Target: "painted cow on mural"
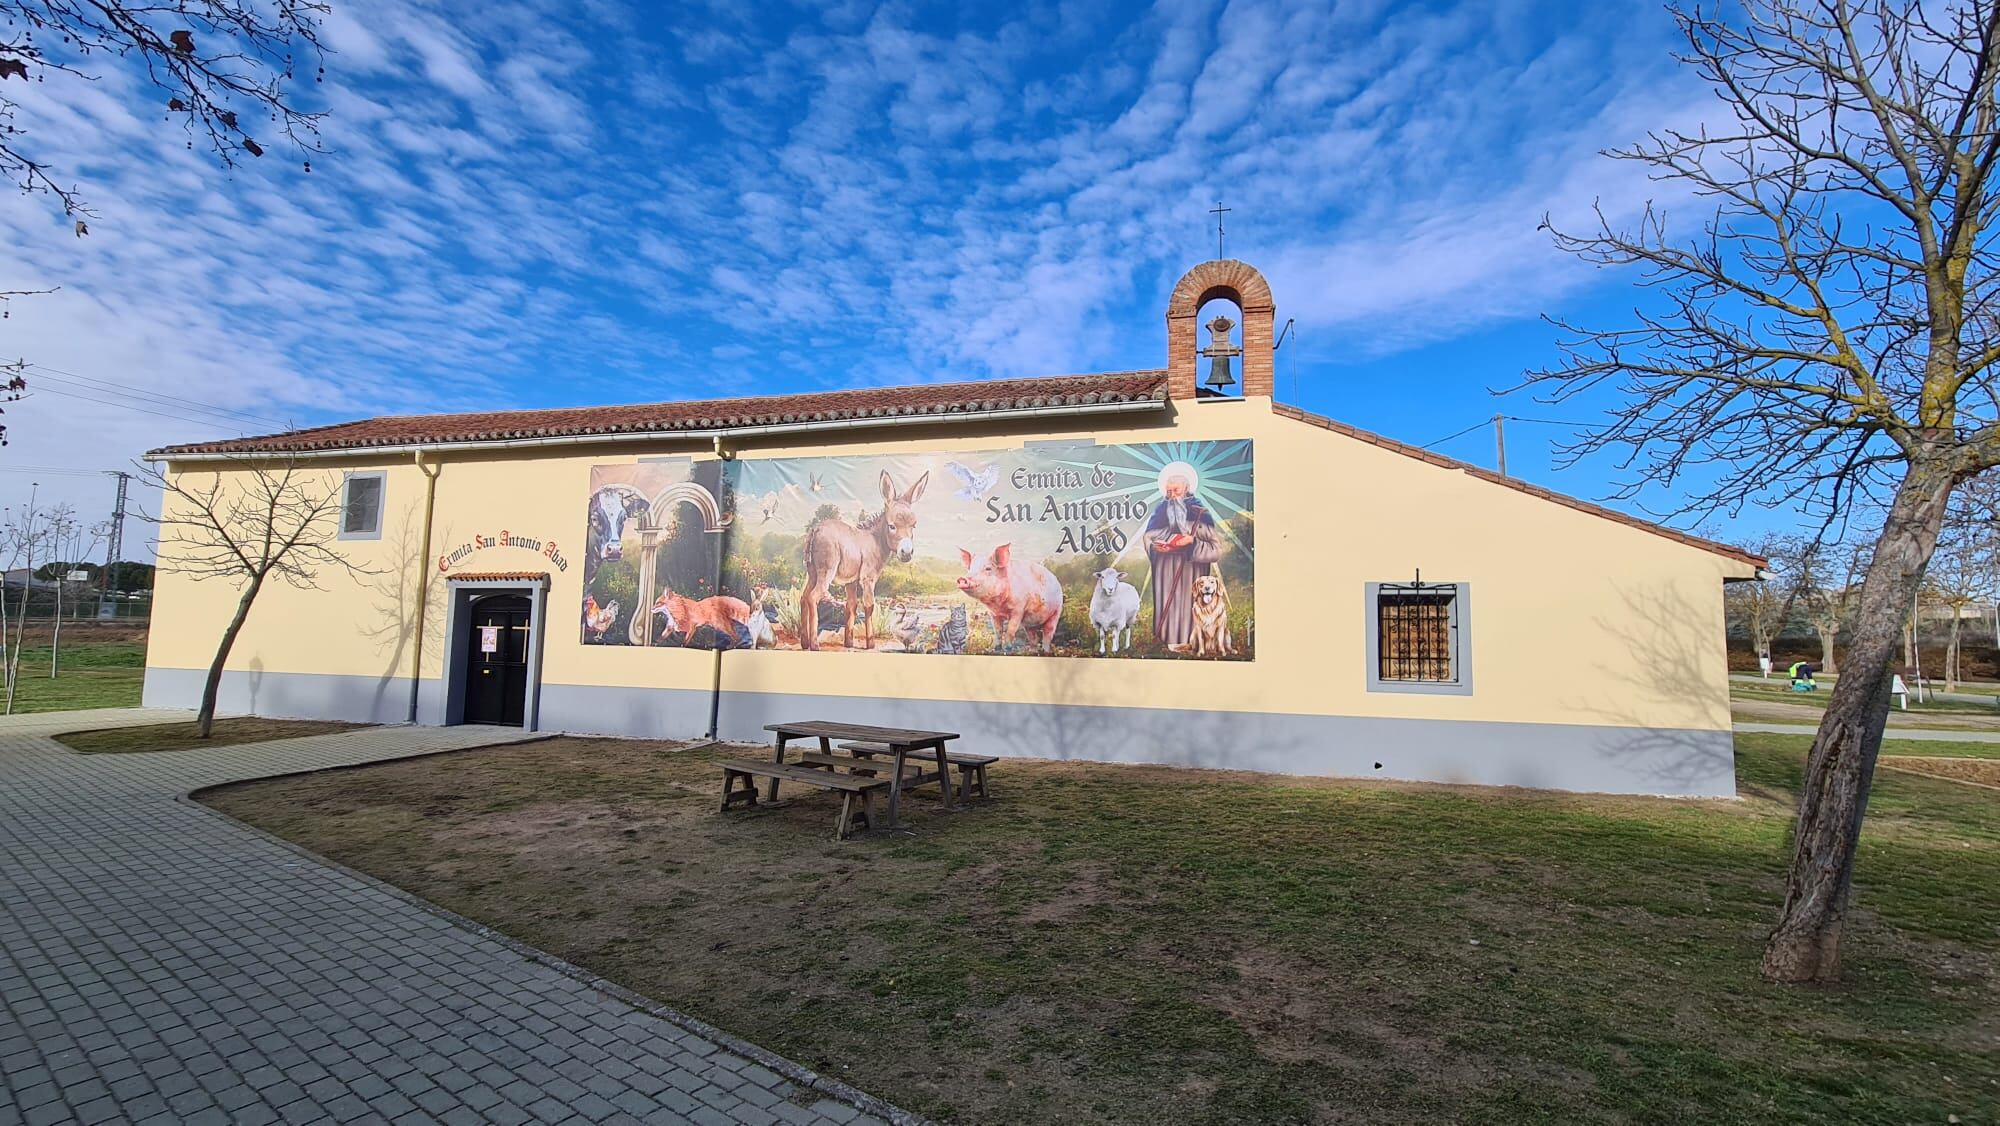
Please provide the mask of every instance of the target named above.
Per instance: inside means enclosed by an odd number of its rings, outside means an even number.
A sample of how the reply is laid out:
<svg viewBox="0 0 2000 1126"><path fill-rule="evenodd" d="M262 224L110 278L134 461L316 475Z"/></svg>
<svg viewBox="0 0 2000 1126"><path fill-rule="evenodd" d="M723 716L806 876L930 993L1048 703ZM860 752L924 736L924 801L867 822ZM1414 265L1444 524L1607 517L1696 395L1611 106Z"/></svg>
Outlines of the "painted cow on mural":
<svg viewBox="0 0 2000 1126"><path fill-rule="evenodd" d="M873 649L874 593L882 569L891 557L907 563L914 555L915 505L928 484L928 471L905 490L898 490L886 469L879 477L884 509L855 526L835 516L817 521L808 531L804 546L805 583L800 595L799 643L804 650L818 649L820 601L838 587L845 593L843 646L852 649L854 626L858 616L872 624L864 630L864 646ZM820 487L814 477L815 492Z"/></svg>
<svg viewBox="0 0 2000 1126"><path fill-rule="evenodd" d="M628 486L614 485L597 490L590 498L586 552L586 588L600 563L622 559L622 539L628 522L649 512L651 503L636 490Z"/></svg>
<svg viewBox="0 0 2000 1126"><path fill-rule="evenodd" d="M960 553L967 572L955 581L961 591L985 605L993 614L997 648L1011 649L1017 634L1024 630L1044 654L1051 652L1062 612L1063 594L1059 581L1045 566L1032 560L1012 560L1010 544L1001 544L979 558L962 548Z"/></svg>

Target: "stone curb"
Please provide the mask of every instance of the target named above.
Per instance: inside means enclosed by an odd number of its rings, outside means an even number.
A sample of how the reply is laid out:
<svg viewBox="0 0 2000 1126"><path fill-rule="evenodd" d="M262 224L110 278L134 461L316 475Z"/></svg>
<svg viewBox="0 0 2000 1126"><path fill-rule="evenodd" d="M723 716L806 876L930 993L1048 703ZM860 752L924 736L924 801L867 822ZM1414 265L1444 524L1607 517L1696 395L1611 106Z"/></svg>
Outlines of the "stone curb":
<svg viewBox="0 0 2000 1126"><path fill-rule="evenodd" d="M379 879L315 853L295 843L248 824L195 799L197 793L272 779L360 769L501 746L513 746L561 737L562 733L552 732L538 738L485 746L461 747L363 763L301 769L214 784L181 793L175 800L440 918L458 928L494 942L527 959L554 970L636 1010L689 1031L786 1078L793 1083L899 1126L935 1126L930 1120L900 1108L841 1081L820 1074L714 1026L658 1002L585 969Z"/></svg>

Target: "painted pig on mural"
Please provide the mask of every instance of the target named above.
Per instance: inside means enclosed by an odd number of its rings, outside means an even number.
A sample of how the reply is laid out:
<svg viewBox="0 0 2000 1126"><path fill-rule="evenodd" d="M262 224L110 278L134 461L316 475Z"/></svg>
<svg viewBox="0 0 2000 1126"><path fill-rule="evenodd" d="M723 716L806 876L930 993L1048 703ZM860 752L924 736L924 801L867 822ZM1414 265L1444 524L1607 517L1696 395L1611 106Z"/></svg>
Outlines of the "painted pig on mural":
<svg viewBox="0 0 2000 1126"><path fill-rule="evenodd" d="M999 648L1012 648L1016 635L1024 629L1030 638L1038 641L1042 653L1052 652L1053 639L1060 620L1063 596L1060 584L1047 568L1031 560L1014 561L1011 557L1011 544L1002 544L983 556L975 557L968 549L960 551L967 572L955 581L960 590L985 605L993 614Z"/></svg>

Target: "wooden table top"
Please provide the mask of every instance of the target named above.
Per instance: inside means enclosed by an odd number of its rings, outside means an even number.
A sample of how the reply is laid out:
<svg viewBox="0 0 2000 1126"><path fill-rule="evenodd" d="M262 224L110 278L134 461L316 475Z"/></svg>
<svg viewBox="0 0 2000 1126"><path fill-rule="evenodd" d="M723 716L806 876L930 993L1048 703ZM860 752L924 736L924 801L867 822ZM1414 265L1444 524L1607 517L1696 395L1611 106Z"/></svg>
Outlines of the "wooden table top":
<svg viewBox="0 0 2000 1126"><path fill-rule="evenodd" d="M833 721L813 720L766 725L765 730L792 737L821 738L876 742L905 748L932 744L961 737L954 732L887 727Z"/></svg>

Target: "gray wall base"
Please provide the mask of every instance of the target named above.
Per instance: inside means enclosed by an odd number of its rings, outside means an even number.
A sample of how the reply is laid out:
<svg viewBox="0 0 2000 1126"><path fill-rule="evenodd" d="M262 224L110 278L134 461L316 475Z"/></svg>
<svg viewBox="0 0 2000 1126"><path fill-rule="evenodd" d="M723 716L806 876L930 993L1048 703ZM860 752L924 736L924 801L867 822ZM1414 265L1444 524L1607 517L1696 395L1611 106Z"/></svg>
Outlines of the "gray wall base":
<svg viewBox="0 0 2000 1126"><path fill-rule="evenodd" d="M225 671L218 695L217 714L336 720L376 723L401 723L407 720L410 685L408 677L377 677L261 672ZM148 667L145 672L142 695L143 706L192 709L199 707L207 670Z"/></svg>
<svg viewBox="0 0 2000 1126"><path fill-rule="evenodd" d="M1712 797L1736 796L1732 732L1544 724L1528 724L1069 705L1044 705L725 692L720 711L720 737L746 741L768 740L763 724L804 719L823 719L958 731L965 750L994 755L1173 765L1319 776L1368 777L1595 792Z"/></svg>
<svg viewBox="0 0 2000 1126"><path fill-rule="evenodd" d="M1176 765L1304 775L1383 778L1580 791L1699 797L1735 796L1732 732L1208 711L1203 710L864 698L796 694L725 692L719 708L720 737L749 742L768 741L763 724L804 719L827 719L958 731L965 749L1004 756ZM710 697L704 690L627 688L544 683L541 690L541 730L668 739L698 738L707 732ZM232 672L225 676L220 711L278 716L400 722L407 716L408 679ZM194 707L199 701L202 671L148 668L143 701L149 706ZM440 682L426 679L420 687L420 721L438 724L445 713Z"/></svg>

